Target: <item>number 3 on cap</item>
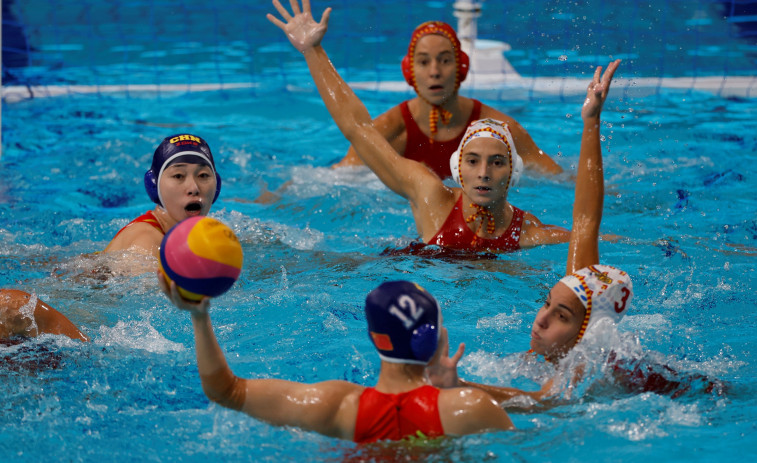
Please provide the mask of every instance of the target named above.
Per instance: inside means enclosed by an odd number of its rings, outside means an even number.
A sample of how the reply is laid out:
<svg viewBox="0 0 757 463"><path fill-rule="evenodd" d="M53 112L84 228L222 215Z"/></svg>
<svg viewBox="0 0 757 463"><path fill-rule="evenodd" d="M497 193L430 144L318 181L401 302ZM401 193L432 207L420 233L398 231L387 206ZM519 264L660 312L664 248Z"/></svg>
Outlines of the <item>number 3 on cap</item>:
<svg viewBox="0 0 757 463"><path fill-rule="evenodd" d="M627 301L631 293L627 287L622 287L621 290L623 294L621 300L615 302L614 307L616 313L620 313L624 311L625 310Z"/></svg>

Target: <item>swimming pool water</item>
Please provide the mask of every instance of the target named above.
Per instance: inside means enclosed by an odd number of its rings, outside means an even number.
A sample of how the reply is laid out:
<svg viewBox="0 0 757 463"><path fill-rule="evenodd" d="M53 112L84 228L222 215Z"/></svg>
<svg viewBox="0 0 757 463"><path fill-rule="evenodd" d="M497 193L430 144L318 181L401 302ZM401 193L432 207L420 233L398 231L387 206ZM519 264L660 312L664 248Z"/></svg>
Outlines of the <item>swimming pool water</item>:
<svg viewBox="0 0 757 463"><path fill-rule="evenodd" d="M419 282L440 299L453 344L464 341L469 348L461 370L470 379L533 388L547 372L519 356L527 347L531 321L546 292L564 271L565 245L541 247L482 261L380 255L387 248L400 248L416 238L408 207L364 169L334 171L325 167L341 157L347 146L312 92L261 97L225 92L147 99L92 97L33 100L4 107L0 244L1 286L26 289L51 302L94 339L86 345L49 336L0 350L3 361L26 355L27 361L1 366L3 403L1 448L16 461L56 458L91 462L102 458L156 461L340 460L351 455L353 445L295 430L276 428L208 403L198 384L189 316L172 308L158 291L153 273L102 278L90 271L110 258L84 255L102 249L121 225L150 207L140 182L153 148L165 134L186 130L205 135L213 148L225 186L212 214L230 225L242 240L246 261L240 282L214 303L213 317L218 336L236 374L247 377L275 377L308 382L339 378L371 385L379 362L365 333L361 309L365 295L380 282L401 277ZM720 100L709 95L672 93L647 99L609 101L605 110L604 142L607 186L603 231L623 235L622 241L601 244L602 261L622 266L632 274L636 293L632 310L608 342L617 350L641 354L689 374L702 374L726 383L724 395L694 391L677 398L649 393L626 393L599 371L555 408L537 413L512 413L519 431L460 438L432 450L381 449L393 456L422 451L429 460L603 461L647 456L674 461L705 461L754 455L754 378L755 313L750 309L754 296L757 217L754 194L755 106L750 100ZM489 101L517 118L547 152L568 168L576 162L579 132L578 101L515 106ZM570 225L571 183L526 176L510 198L514 204L531 210L545 222ZM290 178L295 181L278 202L268 205L250 203L264 183L273 189ZM361 93L373 113L385 110L385 96ZM35 366L35 358L49 361L48 349L58 353L58 368Z"/></svg>
<svg viewBox="0 0 757 463"><path fill-rule="evenodd" d="M3 104L2 153L0 158L0 285L34 292L57 308L94 340L90 345L44 336L16 346L0 346L0 450L4 461L343 461L378 460L479 461L748 461L756 457L755 316L757 108L752 99L722 99L706 93L663 90L650 97L632 97L614 87L602 114L607 191L602 231L622 235L621 241L600 244L601 262L619 266L631 273L636 291L631 311L618 327L583 345L566 364L589 361L587 377L555 407L533 413L512 412L518 431L458 438L427 446L386 445L366 448L290 428L277 428L209 403L201 391L189 316L170 306L159 292L153 273L104 275L97 268L114 265L114 256L92 255L103 249L119 227L151 207L141 182L155 147L164 136L188 130L208 139L223 179L223 191L211 214L235 229L243 244L246 265L232 290L215 301L212 314L217 336L236 375L312 382L337 378L373 385L379 361L365 331L363 297L383 280L410 278L439 298L452 343L466 342L462 376L472 380L533 389L553 370L525 359L531 322L547 291L564 272L567 245L545 246L480 261L385 254L386 249L400 249L417 238L408 206L365 169L330 170L348 146L309 84L303 63L281 59L278 31L235 24L236 1L219 12L189 8L183 14L209 18L216 49L199 39L157 61L149 46L174 26L154 19L177 1L126 4L118 9L97 2L77 4L58 17L41 7L33 12L56 27L31 29L33 38L60 35L71 22L78 33L23 73L30 83L203 82L221 76L223 81L251 80L258 85L250 89L207 93L70 94ZM582 12L555 1L542 21L527 11L525 4L491 2L494 17L515 16L507 32L483 21L482 33L518 44L510 58L525 75L582 74L579 67L607 49L628 52L617 75L638 76L668 74L679 66L709 73L729 62L733 69L750 69L749 45L715 42L691 46L673 65L662 51L692 28L704 32L723 26L697 17L693 3L671 0L656 5L668 14L655 13L653 6L620 1L621 17L656 14L670 26L665 37L643 34L645 20L634 22L631 36L613 27L609 8L590 21L603 24L602 39L591 37L596 48L575 48L568 37L588 29ZM331 30L344 33L332 42L336 66L345 66L352 79L398 78L397 57L406 47L404 33L431 12L450 14L445 2L386 2L386 8L355 6L350 15L334 15ZM575 166L580 135L580 98L516 101L477 96L514 117L566 169ZM628 393L602 368L609 349L723 383L722 394L707 392L694 380L689 391L673 394ZM525 176L509 198L547 223L569 226L574 189L568 180ZM407 95L359 91L372 114L380 114ZM264 205L251 202L266 187L294 180L278 202ZM138 38L127 26L148 15L157 35ZM100 28L77 28L86 15L112 15ZM189 50L203 63L189 74L178 57ZM102 31L120 28L119 40L135 41L134 48L120 49ZM78 53L74 41L98 44L89 54ZM554 58L572 49L566 62Z"/></svg>

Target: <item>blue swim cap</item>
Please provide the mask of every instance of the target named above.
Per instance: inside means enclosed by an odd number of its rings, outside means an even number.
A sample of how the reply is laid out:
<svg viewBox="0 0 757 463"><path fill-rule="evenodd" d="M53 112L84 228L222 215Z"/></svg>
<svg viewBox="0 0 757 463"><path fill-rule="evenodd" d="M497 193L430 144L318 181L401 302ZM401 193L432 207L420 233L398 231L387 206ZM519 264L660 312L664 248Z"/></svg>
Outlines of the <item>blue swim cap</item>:
<svg viewBox="0 0 757 463"><path fill-rule="evenodd" d="M382 360L395 363L405 363L425 365L433 356L437 348L440 330L441 314L439 304L431 294L416 284L406 281L394 281L384 283L369 293L366 299L365 310L370 338L377 349Z"/></svg>
<svg viewBox="0 0 757 463"><path fill-rule="evenodd" d="M154 153L151 168L145 173L144 184L150 199L158 205L163 206L158 187L160 178L166 167L178 163L185 163L206 165L210 167L216 177L217 187L213 201L214 203L220 193L221 185L221 179L216 171L213 157L207 142L199 136L188 134L177 134L165 138L156 149Z"/></svg>

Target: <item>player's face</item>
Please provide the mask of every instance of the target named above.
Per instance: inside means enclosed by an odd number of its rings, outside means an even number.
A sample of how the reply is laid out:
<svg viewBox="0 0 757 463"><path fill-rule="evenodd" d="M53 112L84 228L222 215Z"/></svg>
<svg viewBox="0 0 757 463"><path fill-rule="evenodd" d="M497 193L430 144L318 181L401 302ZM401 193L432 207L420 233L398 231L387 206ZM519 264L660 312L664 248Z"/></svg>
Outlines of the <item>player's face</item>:
<svg viewBox="0 0 757 463"><path fill-rule="evenodd" d="M535 352L544 356L549 359L558 358L563 355L575 345L578 339L579 331L585 316L585 308L577 296L565 284L558 282L550 291L544 304L539 310L532 326L531 349Z"/></svg>
<svg viewBox="0 0 757 463"><path fill-rule="evenodd" d="M454 49L449 39L438 34L429 34L418 39L414 53L413 62L416 86L416 90L422 98L435 105L441 105L455 93L457 68Z"/></svg>
<svg viewBox="0 0 757 463"><path fill-rule="evenodd" d="M164 208L171 218L178 222L189 217L208 214L216 191L216 178L209 166L200 164L178 163L166 168L161 176L159 186Z"/></svg>
<svg viewBox="0 0 757 463"><path fill-rule="evenodd" d="M511 173L510 160L510 154L506 145L497 139L485 137L480 137L472 140L466 144L461 155L460 175L465 193L474 203L488 207L506 200Z"/></svg>

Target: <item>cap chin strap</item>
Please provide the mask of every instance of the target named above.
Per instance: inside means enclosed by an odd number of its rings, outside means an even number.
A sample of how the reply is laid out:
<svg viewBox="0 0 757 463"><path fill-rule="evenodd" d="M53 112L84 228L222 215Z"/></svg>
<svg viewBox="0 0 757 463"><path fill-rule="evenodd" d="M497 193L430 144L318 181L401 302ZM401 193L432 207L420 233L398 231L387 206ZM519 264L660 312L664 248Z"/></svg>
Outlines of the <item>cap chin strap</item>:
<svg viewBox="0 0 757 463"><path fill-rule="evenodd" d="M215 171L213 165L208 157L203 154L199 153L195 151L184 151L175 154L169 157L162 165L157 178L157 182L156 187L161 206L165 209L165 204L162 197L160 189L160 181L162 177L164 170L169 166L171 161L180 156L187 155L191 155L196 156L204 160L211 169L215 177Z"/></svg>
<svg viewBox="0 0 757 463"><path fill-rule="evenodd" d="M475 209L474 213L465 219L465 223L470 223L479 218L481 219L478 229L474 233L474 237L471 245L475 245L480 238L478 234L486 221L486 230L489 235L494 235L496 228L494 216L492 212L487 207L479 205L474 202L469 205Z"/></svg>
<svg viewBox="0 0 757 463"><path fill-rule="evenodd" d="M438 121L441 120L442 124L446 125L450 122L453 115L452 113L441 106L431 104L431 108L429 118L429 127L430 133L429 142L433 145L435 136L438 132Z"/></svg>

